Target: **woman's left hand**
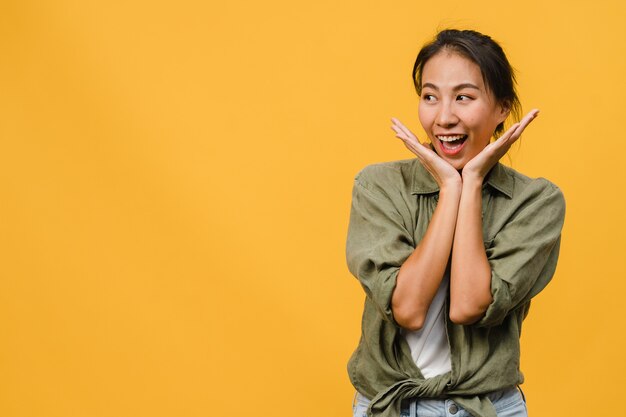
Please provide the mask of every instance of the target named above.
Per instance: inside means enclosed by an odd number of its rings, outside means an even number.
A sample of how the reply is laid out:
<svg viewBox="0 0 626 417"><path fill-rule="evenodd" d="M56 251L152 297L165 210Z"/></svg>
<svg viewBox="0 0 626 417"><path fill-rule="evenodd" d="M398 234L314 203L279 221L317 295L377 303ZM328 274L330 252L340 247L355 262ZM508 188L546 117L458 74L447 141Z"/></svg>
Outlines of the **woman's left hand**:
<svg viewBox="0 0 626 417"><path fill-rule="evenodd" d="M537 117L539 110L533 108L520 122L516 123L499 138L495 141L489 144L478 154L465 165L462 171L462 177L464 180L470 178L478 179L482 182L485 176L496 163L501 159L520 136L527 126Z"/></svg>

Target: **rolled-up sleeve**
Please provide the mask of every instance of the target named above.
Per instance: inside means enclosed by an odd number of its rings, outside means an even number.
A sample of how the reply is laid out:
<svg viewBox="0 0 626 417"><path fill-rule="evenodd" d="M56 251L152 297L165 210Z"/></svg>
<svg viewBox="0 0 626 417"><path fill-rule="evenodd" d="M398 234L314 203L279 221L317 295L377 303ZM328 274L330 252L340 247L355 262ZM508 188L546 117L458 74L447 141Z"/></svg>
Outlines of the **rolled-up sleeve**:
<svg viewBox="0 0 626 417"><path fill-rule="evenodd" d="M400 267L414 249L413 235L407 230L405 222L389 196L378 187L370 184L362 170L355 180L352 196L352 202L346 249L347 262L349 270L360 282L365 291L367 296L374 304L384 320L396 323L393 317L391 306L391 299L396 283L396 278Z"/></svg>
<svg viewBox="0 0 626 417"><path fill-rule="evenodd" d="M514 210L505 215L509 217L502 228L488 244L486 248L486 253L492 272L491 283L492 301L482 319L475 324L479 326L491 326L500 324L510 312L525 304L548 284L555 272L559 253L561 232L565 213L565 201L559 188L544 179L533 180L522 192L521 202Z"/></svg>

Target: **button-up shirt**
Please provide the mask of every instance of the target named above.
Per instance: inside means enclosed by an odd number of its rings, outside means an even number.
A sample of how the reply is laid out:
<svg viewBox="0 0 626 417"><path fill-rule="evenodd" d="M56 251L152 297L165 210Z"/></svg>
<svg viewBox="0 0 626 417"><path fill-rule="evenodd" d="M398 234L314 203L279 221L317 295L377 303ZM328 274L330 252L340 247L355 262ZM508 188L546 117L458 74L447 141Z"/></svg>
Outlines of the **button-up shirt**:
<svg viewBox="0 0 626 417"><path fill-rule="evenodd" d="M485 394L523 383L523 376L519 369L521 324L528 313L531 299L547 285L555 272L565 211L564 198L559 188L544 178L531 179L499 163L495 165L485 179L482 190L483 242L492 273L491 282L492 301L482 318L472 325L458 325L451 322L446 313L446 326L451 355L451 372L425 379L412 359L409 347L392 313L391 299L399 269L423 238L438 202L439 188L435 180L417 159L371 165L365 168L355 178L347 243L347 259L349 270L360 282L366 294L360 341L348 364L349 377L356 389L371 400L367 415L384 417L399 416L401 400L411 398L450 398L476 417L497 417L493 406Z"/></svg>

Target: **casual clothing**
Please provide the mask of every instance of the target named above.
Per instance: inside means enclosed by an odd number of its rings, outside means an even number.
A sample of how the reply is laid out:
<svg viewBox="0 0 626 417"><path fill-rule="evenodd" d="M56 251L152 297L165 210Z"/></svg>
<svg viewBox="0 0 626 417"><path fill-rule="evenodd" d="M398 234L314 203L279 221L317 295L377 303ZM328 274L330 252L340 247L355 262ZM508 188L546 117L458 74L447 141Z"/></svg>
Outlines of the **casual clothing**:
<svg viewBox="0 0 626 417"><path fill-rule="evenodd" d="M439 186L417 159L370 165L356 175L347 243L347 260L350 271L358 278L366 293L360 341L347 366L353 387L371 401L367 412L372 416L388 417L400 415L402 399L443 398L452 401L476 417L496 417L496 412L488 394L521 384L524 378L519 369L521 327L530 305L530 299L542 290L552 278L556 267L565 208L563 196L558 187L544 179L531 179L501 164L496 164L485 179L482 192L483 237L487 257L492 270L491 287L493 301L482 318L472 326L456 325L449 320L447 295L444 315L451 358L451 371L425 379L413 360L410 348L392 314L391 299L399 268L424 236L438 201Z"/></svg>
<svg viewBox="0 0 626 417"><path fill-rule="evenodd" d="M470 417L471 415L451 400L423 399L403 400L401 407L400 417ZM528 413L524 397L520 389L516 387L512 387L498 392L487 394L487 396L492 403L498 417L527 417ZM366 417L367 409L369 405L370 401L357 392L353 405L353 417Z"/></svg>

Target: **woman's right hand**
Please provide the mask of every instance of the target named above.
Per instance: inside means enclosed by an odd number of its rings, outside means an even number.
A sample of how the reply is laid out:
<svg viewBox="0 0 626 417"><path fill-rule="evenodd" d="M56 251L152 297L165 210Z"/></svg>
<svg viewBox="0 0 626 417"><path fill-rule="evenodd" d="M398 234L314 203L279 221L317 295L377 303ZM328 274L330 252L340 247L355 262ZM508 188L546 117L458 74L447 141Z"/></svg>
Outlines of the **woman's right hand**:
<svg viewBox="0 0 626 417"><path fill-rule="evenodd" d="M396 118L391 118L392 124L391 128L396 133L396 137L402 140L404 144L411 152L415 154L422 164L429 172L433 177L441 189L451 186L462 186L462 179L460 173L451 165L443 159L427 145L420 142L414 134Z"/></svg>

